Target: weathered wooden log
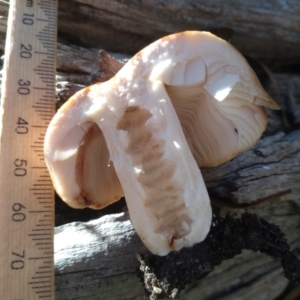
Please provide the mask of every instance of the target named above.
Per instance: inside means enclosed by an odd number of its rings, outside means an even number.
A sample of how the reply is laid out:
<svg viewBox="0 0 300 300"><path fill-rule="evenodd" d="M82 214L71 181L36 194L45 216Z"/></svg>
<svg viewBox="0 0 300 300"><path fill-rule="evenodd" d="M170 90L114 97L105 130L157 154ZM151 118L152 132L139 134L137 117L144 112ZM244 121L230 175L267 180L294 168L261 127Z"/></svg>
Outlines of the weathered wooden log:
<svg viewBox="0 0 300 300"><path fill-rule="evenodd" d="M297 0L289 1L272 1L272 3L258 3L246 1L205 1L201 0L169 1L152 0L136 1L129 0L125 1L79 0L59 1L59 32L70 35L73 39L78 40L89 46L100 46L108 50L132 53L138 51L150 42L170 33L187 30L204 30L213 32L229 41L243 53L254 57L274 66L291 65L300 62L300 7Z"/></svg>
<svg viewBox="0 0 300 300"><path fill-rule="evenodd" d="M279 130L286 130L288 126L283 121L285 110L283 114L270 113L270 124L263 139L253 148L243 153L231 161L216 168L202 170L213 203L220 208L223 214L227 212L239 215L246 209L280 226L287 235L288 240L293 249L299 247L300 237L297 230L299 219L298 209L299 203L300 162L299 158L300 142L300 130L285 133ZM136 259L137 252L147 252L134 232L126 215L122 221L115 216L110 216L92 222L92 231L88 230L90 223L74 223L60 227L60 242L70 235L70 230L79 231L77 241L82 234L83 242L88 236L93 247L84 243L78 247L73 242L69 243L68 249L62 257L57 249L55 257L61 257L60 261L56 263L57 277L56 275L57 299L83 299L87 297L91 299L143 299L145 294L137 276L138 263ZM250 252L245 250L245 253L223 263L218 267L207 277L198 282L193 287L189 286L181 293L181 299L251 299L258 294L262 299L266 298L273 299L281 293L287 284L287 280L283 276L283 272L278 261L274 261L268 257ZM268 88L278 100L282 107L286 106L286 93L293 99L299 94L299 76L293 75L279 74L273 75L273 83ZM92 74L102 77L101 64L97 57L97 69L90 68L88 73L92 82ZM100 262L97 267L93 267L86 273L87 266L82 262L92 263L96 260ZM99 239L108 241L107 245L98 249L97 244ZM114 238L109 238L103 229L113 232ZM297 116L297 101L294 105L293 116ZM71 87L80 88L77 84L69 83ZM102 265L109 274L105 275ZM289 128L294 126L293 118ZM64 244L56 243L65 249ZM106 266L108 262L112 263L111 267ZM73 258L69 264L68 256ZM63 86L60 92L67 90ZM89 279L83 283L83 278ZM105 221L106 225L101 224Z"/></svg>
<svg viewBox="0 0 300 300"><path fill-rule="evenodd" d="M298 0L282 1L277 0L269 3L260 3L245 1L213 1L195 0L173 1L148 0L140 1L126 0L122 1L116 0L109 1L97 0L65 0L59 2L59 32L65 41L69 40L89 46L125 53L125 52L133 54L151 42L169 33L187 30L203 30L210 31L231 42L236 47L244 54L249 55L275 67L287 66L291 67L300 62L300 8ZM3 49L5 26L5 19L7 15L8 3L2 0L0 4L0 15L4 17L0 22L0 49Z"/></svg>
<svg viewBox="0 0 300 300"><path fill-rule="evenodd" d="M300 193L300 131L295 131L286 135L282 132L278 132L276 135L260 140L254 148L241 154L235 159L216 168L207 169L202 171L203 176L211 196L226 199L230 199L237 204L246 203L267 201L281 196L287 199L296 199Z"/></svg>
<svg viewBox="0 0 300 300"><path fill-rule="evenodd" d="M56 300L90 299L94 300L109 299L146 299L144 290L137 275L139 265L136 258L137 252L148 253L132 227L127 214L122 213L117 215L109 215L87 223L70 223L56 228L55 240ZM187 287L181 294L181 299L199 299L203 300L218 299L273 299L281 293L286 286L288 282L283 276L283 272L278 260L273 260L268 256L250 251L246 251L230 260L223 261L209 276ZM255 212L266 219L279 225L288 235L288 241L294 250L299 244L300 239L297 228L300 220L299 207L294 201L279 201L253 209L248 209L249 212ZM236 214L240 214L245 210L237 210Z"/></svg>
<svg viewBox="0 0 300 300"><path fill-rule="evenodd" d="M61 39L58 44L57 61L57 100L64 101L77 90L85 86L105 79L107 74L99 59L99 47L122 52L135 52L153 40L170 32L192 29L212 31L231 42L245 54L263 61L270 66L287 68L292 64L297 65L300 61L300 21L298 17L300 10L297 0L288 1L274 1L272 5L241 2L222 3L197 1L161 1L155 0L139 1L65 0L59 2L59 30ZM300 133L299 129L300 121L300 74L272 74L267 72L270 77L266 87L283 109L281 113L269 112L269 125L263 139L253 148L243 153L232 161L218 167L202 171L213 202L223 215L227 213L238 216L246 210L280 226L287 237L289 243L296 254L300 255L299 215L300 197ZM71 223L56 228L55 241L56 299L70 300L74 299L146 299L143 287L136 275L139 264L136 258L136 252L148 253L132 228L127 213L112 215L86 223ZM207 277L186 288L181 295L181 299L275 299L283 290L288 283L284 277L279 262L264 255L247 250L230 260L226 260ZM0 51L4 52L4 46L8 6L8 2L0 1ZM68 45L69 41L80 42L82 46ZM124 61L128 56L115 56Z"/></svg>
<svg viewBox="0 0 300 300"><path fill-rule="evenodd" d="M71 223L57 228L55 237L56 291L57 299L120 299L143 299L145 294L137 276L138 263L136 257L137 252L148 253L132 228L127 214L111 215L86 223ZM285 232L288 240L293 249L299 247L300 237L298 227L300 222L299 205L299 176L300 130L286 134L280 133L266 137L260 141L256 147L245 152L229 163L213 169L206 169L204 177L209 185L215 181L217 188L222 182L221 177L226 173L224 182L229 185L233 185L243 179L238 177L239 173L247 175L246 186L251 192L243 190L239 193L247 200L263 193L274 197L267 197L258 205L250 205L246 210L252 212L277 225ZM268 299L273 299L280 294L287 284L279 263L265 256L246 251L245 253L223 263L219 266L206 278L185 289L181 295L181 299L252 299L256 294L263 299L268 295ZM238 205L214 199L213 203L221 207L221 214L230 213L239 216L245 209ZM288 189L284 196L274 195L278 189ZM265 156L259 155L259 163L256 165L256 151L261 151ZM265 186L265 177L270 183ZM210 192L214 192L213 183ZM278 186L272 184L273 180Z"/></svg>

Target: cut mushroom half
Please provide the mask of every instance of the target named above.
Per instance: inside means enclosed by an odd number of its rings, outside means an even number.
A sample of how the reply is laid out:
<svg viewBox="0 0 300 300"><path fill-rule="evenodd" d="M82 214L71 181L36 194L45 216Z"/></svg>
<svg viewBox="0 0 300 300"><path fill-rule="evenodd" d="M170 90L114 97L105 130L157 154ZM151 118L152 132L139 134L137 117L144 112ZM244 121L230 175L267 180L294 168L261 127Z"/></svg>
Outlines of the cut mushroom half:
<svg viewBox="0 0 300 300"><path fill-rule="evenodd" d="M210 228L212 215L209 197L198 166L215 166L228 160L250 147L259 139L267 124L267 119L264 106L277 109L277 105L262 88L257 78L240 53L226 42L209 33L191 31L171 35L154 42L136 55L109 81L93 85L78 92L58 111L48 128L45 139L45 160L57 192L70 206L80 208L85 207L100 208L118 200L124 193L134 228L150 251L159 255L166 255L171 251L194 245L205 238Z"/></svg>

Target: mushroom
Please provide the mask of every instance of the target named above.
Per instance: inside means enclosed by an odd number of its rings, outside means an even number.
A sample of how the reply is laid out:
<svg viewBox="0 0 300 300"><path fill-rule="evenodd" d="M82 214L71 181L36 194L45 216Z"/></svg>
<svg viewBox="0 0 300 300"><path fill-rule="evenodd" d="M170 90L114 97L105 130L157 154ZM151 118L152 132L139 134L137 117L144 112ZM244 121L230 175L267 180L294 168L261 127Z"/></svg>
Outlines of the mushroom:
<svg viewBox="0 0 300 300"><path fill-rule="evenodd" d="M198 166L205 167L217 166L249 148L259 139L267 124L267 116L263 106L278 109L277 105L263 89L256 76L240 53L225 41L207 32L190 31L167 36L151 44L137 54L112 78L107 82L95 84L78 92L63 105L51 122L45 137L45 160L57 192L70 206L77 208L87 207L101 208L117 200L125 194L131 220L135 229L148 249L157 255L166 255L171 251L191 246L203 240L210 229L212 214L209 197Z"/></svg>

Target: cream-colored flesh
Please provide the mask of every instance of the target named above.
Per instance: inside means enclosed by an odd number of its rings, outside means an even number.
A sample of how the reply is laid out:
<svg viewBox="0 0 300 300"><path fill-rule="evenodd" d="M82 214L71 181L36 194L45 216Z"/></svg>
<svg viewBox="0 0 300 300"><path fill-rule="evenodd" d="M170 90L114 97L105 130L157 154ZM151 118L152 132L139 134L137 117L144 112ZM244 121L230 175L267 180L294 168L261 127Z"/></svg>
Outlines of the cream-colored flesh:
<svg viewBox="0 0 300 300"><path fill-rule="evenodd" d="M86 205L96 208L113 202L124 191L132 222L137 232L148 249L156 254L163 255L186 246L191 246L203 240L209 231L212 215L208 195L197 163L202 166L215 166L232 158L240 152L252 146L263 132L267 121L263 106L277 108L276 104L262 89L255 75L241 55L226 42L208 33L194 32L185 32L164 38L148 46L134 57L108 82L94 85L75 94L60 110L51 122L45 138L45 159L57 191L64 200L72 206L79 207ZM107 192L105 184L97 186L97 167L93 166L88 175L89 165L94 161L90 156L104 152L104 137L109 154L109 159L114 167L122 188ZM107 167L99 167L104 175L99 176L99 182L103 178L116 178L115 173ZM104 166L98 155L94 165ZM88 159L78 159L88 154ZM102 150L97 152L98 145ZM80 145L87 142L88 146Z"/></svg>
<svg viewBox="0 0 300 300"><path fill-rule="evenodd" d="M97 123L107 142L109 153L124 191L132 222L137 232L150 251L160 255L165 255L172 250L177 250L185 246L191 246L205 238L211 223L211 209L208 195L201 174L185 140L179 121L163 85L147 88L142 95L136 95L134 101L127 101L118 93L107 91L108 83L91 86L88 90L74 96L67 109L63 107L54 118L53 124L60 123L62 118L74 117L79 125L91 121ZM57 147L47 154L47 164L50 165L50 160L57 157L67 158L64 152L69 151L64 147L60 148L61 141L66 140L70 128L56 126L57 133L52 131L51 135L57 137L56 143ZM58 173L62 170L56 170L56 161L52 166L52 174ZM125 88L120 78L119 91ZM69 202L75 199L64 199ZM85 109L87 103L90 109Z"/></svg>

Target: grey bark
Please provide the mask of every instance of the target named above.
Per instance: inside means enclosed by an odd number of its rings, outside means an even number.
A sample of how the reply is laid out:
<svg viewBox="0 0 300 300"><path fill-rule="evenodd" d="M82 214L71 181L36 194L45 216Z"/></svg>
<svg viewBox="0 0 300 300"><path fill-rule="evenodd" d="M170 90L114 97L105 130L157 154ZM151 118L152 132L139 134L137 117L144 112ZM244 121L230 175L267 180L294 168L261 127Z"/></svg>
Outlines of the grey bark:
<svg viewBox="0 0 300 300"><path fill-rule="evenodd" d="M285 1L276 0L271 3L240 1L195 1L191 0L173 1L146 0L142 1L115 1L64 0L59 2L59 31L62 38L57 46L57 99L59 103L64 101L77 90L85 86L105 79L105 73L100 65L99 47L124 52L135 52L151 41L168 33L189 29L212 30L231 42L244 53L262 61L272 67L286 67L300 62L300 6L297 0ZM214 205L219 206L222 214L229 213L238 216L246 210L280 226L296 254L300 253L300 237L299 233L300 215L300 130L294 130L300 126L300 78L299 74L280 73L271 74L267 89L278 102L283 110L279 113L268 111L269 123L265 135L254 148L243 153L233 160L216 168L201 170ZM56 300L107 299L146 299L143 288L136 276L137 261L135 256L138 251L147 252L131 225L128 214L121 213L85 223L71 223L55 228L55 266ZM273 299L281 293L288 283L284 277L279 263L261 254L246 251L233 259L225 261L208 276L193 286L189 286L182 294L182 299L190 300L197 299ZM0 50L4 52L4 46L8 6L8 2L0 1ZM69 44L70 36L73 40L82 42L82 47ZM129 56L117 54L112 55L124 62Z"/></svg>
<svg viewBox="0 0 300 300"><path fill-rule="evenodd" d="M118 52L136 52L149 43L165 35L175 32L187 30L203 30L210 31L231 42L236 47L243 53L277 67L282 66L290 66L300 62L300 5L298 0L248 1L240 1L232 0L228 1L180 0L173 1L145 0L64 0L59 2L59 32L62 37L68 37L75 41L80 42L91 47L99 47ZM8 3L2 0L0 4L0 15L7 16ZM0 20L0 28L5 24L5 20Z"/></svg>
<svg viewBox="0 0 300 300"><path fill-rule="evenodd" d="M188 30L203 30L213 32L230 42L242 52L267 63L273 62L274 67L299 63L300 59L300 5L298 0L248 1L220 1L188 0L172 1L150 0L137 1L129 0L122 1L84 0L66 0L59 3L59 32L70 34L77 32L74 38L78 38L87 45L101 47L115 51L128 52L132 53L138 51L153 40L174 32Z"/></svg>
<svg viewBox="0 0 300 300"><path fill-rule="evenodd" d="M259 141L255 147L241 154L235 159L216 168L207 169L202 172L206 185L212 196L216 196L221 198L230 199L237 203L246 203L262 201L277 195L281 193L290 194L283 196L287 199L297 199L300 191L300 151L300 131L295 131L285 135L282 131Z"/></svg>
<svg viewBox="0 0 300 300"><path fill-rule="evenodd" d="M144 253L147 251L134 231L126 213L115 215L109 215L96 220L85 223L72 223L58 227L55 232L56 300L80 300L86 299L95 300L146 299L143 288L135 272L138 267L136 256L137 251ZM203 279L193 286L188 286L181 295L181 299L190 300L257 299L274 299L281 293L288 283L284 277L279 261L275 261L264 255L245 250L243 253L228 261L224 261L207 277ZM270 203L259 208L248 209L249 212L254 212L271 222L278 224L284 232L288 233L288 240L293 249L298 248L300 239L297 228L300 222L299 209L299 202L288 200ZM238 215L245 210L239 210L234 212Z"/></svg>
<svg viewBox="0 0 300 300"><path fill-rule="evenodd" d="M267 88L283 109L281 113L269 111L269 125L264 136L255 147L241 154L231 161L216 168L201 170L214 205L220 207L222 214L229 213L238 216L246 209L281 227L293 249L299 254L300 237L298 231L299 222L300 186L300 130L287 131L296 126L299 110L300 76L292 74L273 74L272 79ZM147 252L128 221L128 214L118 216L112 215L87 223L71 223L57 229L59 234L55 234L56 244L55 254L57 299L146 299L143 288L136 274L138 266L136 255L137 251ZM284 277L279 262L261 254L245 251L243 254L224 262L209 275L194 286L188 286L180 297L187 300L200 299L208 300L213 299L275 299L284 289L288 283ZM78 49L76 69L85 69L85 82L80 80L80 74L73 73L73 82L66 81L56 84L61 87L57 92L58 100L65 100L60 93L72 94L74 89L80 88L79 83L88 84L94 82L95 78L103 78L97 51ZM87 52L92 54L97 63L97 69L87 56ZM287 116L292 109L293 121L288 120ZM68 240L72 232L74 236L71 243ZM70 73L58 76L70 76ZM60 60L64 61L63 52ZM67 54L72 57L72 51Z"/></svg>

